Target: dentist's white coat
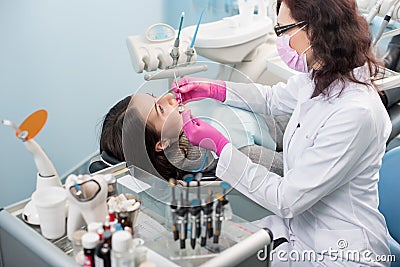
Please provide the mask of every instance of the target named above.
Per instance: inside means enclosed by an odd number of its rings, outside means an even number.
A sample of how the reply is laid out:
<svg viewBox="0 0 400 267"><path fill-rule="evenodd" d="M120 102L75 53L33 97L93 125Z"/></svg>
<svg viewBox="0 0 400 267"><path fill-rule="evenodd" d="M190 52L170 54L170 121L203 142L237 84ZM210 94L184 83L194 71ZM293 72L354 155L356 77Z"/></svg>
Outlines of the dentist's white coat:
<svg viewBox="0 0 400 267"><path fill-rule="evenodd" d="M385 266L390 263L370 263L368 257L373 258L377 255L390 255L386 237L387 230L383 215L378 210L378 187L379 171L385 150L385 144L391 131L391 122L377 92L371 87L349 82L345 84L345 91L337 98L337 94L343 85L336 83L332 92L334 96L328 100L321 96L310 99L313 91L313 83L309 74L300 74L290 78L286 84L281 83L271 87L259 85L240 84L227 82L227 91L226 104L247 109L251 108L254 112L273 115L292 114L284 136L284 178L272 173L264 167L254 164L244 155L229 144L225 146L221 153L216 172L217 176L230 183L241 192L275 214L265 219L266 226L273 230L274 238L285 236L290 242L277 248L301 251L312 250L320 254L323 250L358 251L366 256L359 261L368 265ZM369 81L369 69L365 66L355 69L355 77L364 81ZM323 263L329 266L334 265L351 266L352 262L332 261L326 256ZM321 266L322 262L314 262L309 264ZM306 262L296 262L301 266L307 266ZM273 263L279 263L275 256Z"/></svg>

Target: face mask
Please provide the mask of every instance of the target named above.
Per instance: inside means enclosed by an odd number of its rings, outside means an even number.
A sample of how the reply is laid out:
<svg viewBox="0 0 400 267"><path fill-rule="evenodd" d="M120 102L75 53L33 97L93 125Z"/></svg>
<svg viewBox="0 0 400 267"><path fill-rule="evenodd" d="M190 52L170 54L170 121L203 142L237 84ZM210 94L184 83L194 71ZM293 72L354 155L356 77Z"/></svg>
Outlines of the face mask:
<svg viewBox="0 0 400 267"><path fill-rule="evenodd" d="M305 52L312 47L310 46L303 52L299 55L295 49L291 48L289 42L291 37L292 37L304 28L306 26L303 26L291 35L290 36L286 34L282 36L277 37L276 44L278 52L278 53L283 61L292 69L300 72L304 72L304 73L308 72L308 69Z"/></svg>

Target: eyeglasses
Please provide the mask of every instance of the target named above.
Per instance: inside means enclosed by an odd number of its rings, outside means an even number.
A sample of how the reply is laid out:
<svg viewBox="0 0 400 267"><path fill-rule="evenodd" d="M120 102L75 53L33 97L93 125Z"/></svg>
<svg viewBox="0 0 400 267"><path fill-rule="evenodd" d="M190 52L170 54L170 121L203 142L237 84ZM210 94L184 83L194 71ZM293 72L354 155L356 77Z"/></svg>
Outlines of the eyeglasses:
<svg viewBox="0 0 400 267"><path fill-rule="evenodd" d="M274 26L274 30L277 36L280 36L287 31L297 26L299 26L306 23L304 21L300 21L302 22L299 22L282 26L279 26L278 24Z"/></svg>

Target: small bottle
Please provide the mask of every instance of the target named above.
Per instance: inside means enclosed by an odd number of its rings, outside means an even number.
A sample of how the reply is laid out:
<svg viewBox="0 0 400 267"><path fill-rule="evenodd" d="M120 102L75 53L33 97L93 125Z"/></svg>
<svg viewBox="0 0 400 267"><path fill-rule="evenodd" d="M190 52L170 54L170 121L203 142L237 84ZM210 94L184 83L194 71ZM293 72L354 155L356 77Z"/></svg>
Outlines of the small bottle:
<svg viewBox="0 0 400 267"><path fill-rule="evenodd" d="M94 259L95 249L99 241L99 237L98 234L94 233L85 233L82 237L82 242L84 255L84 259L83 266L86 267L94 267L95 263Z"/></svg>
<svg viewBox="0 0 400 267"><path fill-rule="evenodd" d="M99 228L97 231L97 233L99 236L99 240L102 241L103 241L104 232L105 232L103 228Z"/></svg>
<svg viewBox="0 0 400 267"><path fill-rule="evenodd" d="M112 235L110 231L106 231L103 236L104 241L102 243L98 244L95 250L95 266L98 267L111 267L111 241Z"/></svg>
<svg viewBox="0 0 400 267"><path fill-rule="evenodd" d="M110 216L108 215L106 215L104 226L104 231L110 230L111 229L110 222Z"/></svg>
<svg viewBox="0 0 400 267"><path fill-rule="evenodd" d="M114 221L115 220L116 220L115 216L115 212L113 207L111 205L108 210L109 219L110 223Z"/></svg>
<svg viewBox="0 0 400 267"><path fill-rule="evenodd" d="M119 232L115 232L112 236L112 244L111 259L112 267L133 267L134 265L134 255L132 249L132 240L131 236L128 232L124 231L117 231Z"/></svg>

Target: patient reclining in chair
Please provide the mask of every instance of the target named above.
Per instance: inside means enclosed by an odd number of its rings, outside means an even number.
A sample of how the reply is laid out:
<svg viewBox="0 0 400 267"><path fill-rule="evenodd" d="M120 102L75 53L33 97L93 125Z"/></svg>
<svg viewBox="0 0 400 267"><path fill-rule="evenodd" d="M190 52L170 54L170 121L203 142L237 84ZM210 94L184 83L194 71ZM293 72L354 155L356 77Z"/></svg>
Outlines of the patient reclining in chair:
<svg viewBox="0 0 400 267"><path fill-rule="evenodd" d="M206 100L190 103L185 106L179 105L171 93L159 97L155 97L149 94L137 94L125 98L112 107L105 117L103 122L100 140L100 153L105 153L118 161L126 161L128 166L133 165L164 179L174 178L181 179L184 175L196 172L214 174L218 158L210 151L190 144L182 130L182 117L180 113L184 110L190 108L193 114L217 128L243 153L249 156L251 160L267 167L273 172L282 175L283 171L282 152L282 138L289 116L273 117L256 114L240 109L227 106L212 100Z"/></svg>

